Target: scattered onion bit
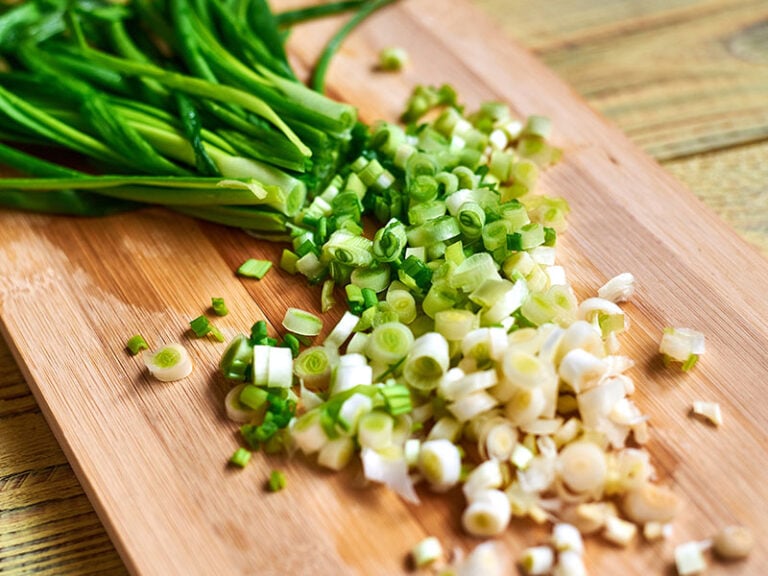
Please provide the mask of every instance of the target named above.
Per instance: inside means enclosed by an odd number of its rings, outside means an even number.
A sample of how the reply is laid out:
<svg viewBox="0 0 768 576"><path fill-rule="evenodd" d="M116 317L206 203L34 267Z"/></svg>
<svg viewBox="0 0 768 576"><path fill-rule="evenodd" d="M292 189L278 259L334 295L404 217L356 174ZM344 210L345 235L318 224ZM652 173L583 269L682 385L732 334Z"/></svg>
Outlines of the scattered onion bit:
<svg viewBox="0 0 768 576"><path fill-rule="evenodd" d="M174 343L162 347L152 352L144 351L143 358L146 366L152 376L161 381L166 382L179 380L188 376L192 371L192 361L186 349L180 343Z"/></svg>
<svg viewBox="0 0 768 576"><path fill-rule="evenodd" d="M699 416L718 427L723 424L722 412L719 404L715 402L697 400L693 402L692 413L697 416Z"/></svg>
<svg viewBox="0 0 768 576"><path fill-rule="evenodd" d="M751 552L755 544L755 539L751 530L744 526L734 525L723 527L712 539L713 551L717 556L727 560L738 560L746 558Z"/></svg>
<svg viewBox="0 0 768 576"><path fill-rule="evenodd" d="M271 492L277 492L283 490L287 484L287 480L285 474L281 471L277 470L273 470L270 474L268 482L268 487Z"/></svg>
<svg viewBox="0 0 768 576"><path fill-rule="evenodd" d="M442 546L439 540L436 537L432 536L424 539L415 545L411 551L411 555L415 568L422 568L434 563L442 559L444 554Z"/></svg>

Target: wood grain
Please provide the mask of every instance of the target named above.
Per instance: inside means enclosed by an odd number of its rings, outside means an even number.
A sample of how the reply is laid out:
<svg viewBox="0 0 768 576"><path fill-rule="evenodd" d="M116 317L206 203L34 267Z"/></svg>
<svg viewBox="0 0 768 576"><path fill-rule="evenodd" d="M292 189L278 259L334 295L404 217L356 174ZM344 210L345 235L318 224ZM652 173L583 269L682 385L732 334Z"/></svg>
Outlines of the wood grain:
<svg viewBox="0 0 768 576"><path fill-rule="evenodd" d="M241 475L229 474L221 464L236 442L219 409L224 390L210 370L219 350L213 343L186 340L184 327L213 293L225 295L235 311L228 329L242 329L262 316L275 323L288 303L317 304L317 294L276 274L261 282L240 283L230 273L244 257L269 256L272 249L234 232L153 211L99 222L2 214L0 233L0 309L4 330L57 435L132 572L146 574L248 572L262 573L400 573L407 548L425 533L444 535L446 545L472 545L456 530L460 500L435 498L413 511L382 490L360 489L353 472L335 477L300 463L260 460ZM393 117L414 81L451 79L471 103L492 96L511 101L521 112L541 111L552 115L567 153L566 162L547 177L546 187L566 195L574 208L573 223L564 241L567 265L583 294L617 271L632 270L641 280L640 295L627 309L634 324L626 347L641 363L635 376L644 383L639 399L654 418L653 456L660 472L685 496L686 508L674 538L700 537L724 521L743 521L764 532L765 516L752 502L765 502L765 407L759 402L759 383L765 380L766 306L757 287L766 286L766 265L711 213L613 129L596 120L573 93L528 56L505 43L489 23L462 4L414 1L381 14L376 29L368 28L348 43L331 73L334 93L362 105L365 118ZM22 381L22 372L7 370L7 349L0 346L1 415L0 564L4 573L120 573L124 571L74 481ZM194 351L199 369L185 386L152 386L122 349L125 336L139 327L159 340L182 338ZM661 325L694 321L712 336L705 362L688 378L660 369L653 353ZM589 554L593 574L663 573L669 567L670 545L642 546L628 554L590 543ZM382 78L369 73L376 48L393 40L408 46L415 63L405 75ZM728 425L718 431L686 419L687 407L698 394L723 402ZM298 64L306 68L331 23L311 27L294 49ZM288 469L290 491L266 496L260 486L272 465ZM512 555L544 534L521 525L504 538ZM64 349L49 346L52 320L64 318L73 335ZM759 574L768 557L762 544L749 564L711 573ZM200 560L192 533L202 532L209 557ZM588 43L587 37L562 33L563 39ZM692 458L697 446L708 446L706 457ZM674 166L694 170L696 166L680 158ZM601 18L584 14L588 28ZM699 3L708 14L718 3ZM665 17L649 17L649 30ZM94 364L103 367L101 374L83 368ZM207 270L205 276L190 275L190 269ZM735 150L727 165L742 161ZM684 14L698 4L679 5ZM34 521L34 541L26 535Z"/></svg>

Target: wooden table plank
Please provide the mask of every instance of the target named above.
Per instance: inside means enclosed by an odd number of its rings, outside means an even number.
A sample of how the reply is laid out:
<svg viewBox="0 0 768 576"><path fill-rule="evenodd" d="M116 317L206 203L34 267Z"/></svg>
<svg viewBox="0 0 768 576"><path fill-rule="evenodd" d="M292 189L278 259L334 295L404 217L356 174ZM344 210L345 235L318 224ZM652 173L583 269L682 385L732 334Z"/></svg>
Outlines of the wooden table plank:
<svg viewBox="0 0 768 576"><path fill-rule="evenodd" d="M764 3L732 3L714 2L644 3L639 7L633 2L542 2L537 7L505 0L505 10L494 12L502 15L499 21L530 31L528 44L592 103L620 125L629 118L630 134L660 107L666 115L678 105L674 98L682 88L676 87L670 93L638 89L634 83L622 83L643 42L648 41L647 31L660 29L660 37L649 41L654 54L664 53L664 46L675 46L678 37L687 37L689 29L705 45L716 44L723 30L731 32L734 21L749 26L747 15L752 8L756 23ZM39 442L47 447L37 448L44 457L21 466L34 468L30 474L19 473L5 478L0 487L0 523L19 521L21 527L13 533L22 547L8 547L5 531L0 531L0 565L5 573L82 574L87 573L123 574L124 569L114 551L106 541L93 513L82 515L84 497L75 495L74 475L64 479L60 476L66 468L50 465L62 461L62 455L51 435L43 433ZM667 166L678 175L689 178L695 191L699 182L705 182L712 202L726 210L735 204L743 208L733 217L736 225L750 217L754 241L764 241L766 219L748 203L764 202L763 190L749 179L755 173L744 169L744 158L761 159L764 148L749 148L745 157L742 149L722 151L722 146L732 146L727 139L704 139L712 155L702 155L695 117L687 118L680 132L663 132L670 142L684 142L670 157ZM0 462L7 454L18 467L15 448L30 446L24 438L30 430L38 430L26 416L31 407L30 396L19 373L8 360L8 346L0 343L0 399L0 416L14 419L2 432L3 443L0 447ZM725 196L717 193L718 182L728 175L732 177L731 183L737 202L728 202ZM65 535L49 553L34 553L44 549L52 527ZM764 54L753 30L744 42L756 55ZM613 79L600 74L605 59L625 64L616 65ZM734 116L734 121L746 125L764 112L764 108L748 109L752 120ZM58 499L49 497L58 487L68 495L58 508L50 505ZM86 558L81 542L97 542L93 558ZM675 64L682 69L697 65L695 60L683 58ZM6 503L6 495L20 514L11 520ZM710 81L701 85L716 96L718 82ZM740 91L761 85L749 80L738 86ZM3 451L6 438L12 438L13 453ZM714 124L713 134L722 134L724 124ZM622 30L632 31L626 44L622 43ZM691 159L677 157L687 145ZM674 33L669 33L670 17L678 27ZM47 484L38 491L28 487L39 482ZM718 112L725 118L730 114L726 107ZM78 501L70 507L64 503L73 498ZM727 64L720 62L715 68L722 71ZM727 22L718 29L723 13ZM748 201L740 195L746 187ZM20 509L15 506L24 501L29 503ZM626 55L624 61L617 53L624 50ZM733 21L730 15L730 8L735 8ZM399 107L399 101L392 101L392 107ZM20 413L26 418L21 420L15 417ZM766 169L761 162L757 170Z"/></svg>

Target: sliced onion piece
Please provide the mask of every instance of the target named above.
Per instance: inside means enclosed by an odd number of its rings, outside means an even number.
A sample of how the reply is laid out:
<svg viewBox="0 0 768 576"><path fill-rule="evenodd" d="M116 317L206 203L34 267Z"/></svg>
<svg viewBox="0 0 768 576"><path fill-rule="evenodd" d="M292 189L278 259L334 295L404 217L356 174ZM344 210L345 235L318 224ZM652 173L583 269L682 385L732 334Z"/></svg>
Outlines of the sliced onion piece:
<svg viewBox="0 0 768 576"><path fill-rule="evenodd" d="M601 492L605 484L607 473L607 465L605 455L602 449L595 444L587 441L576 441L563 448L558 457L558 473L568 488L577 493L597 493Z"/></svg>
<svg viewBox="0 0 768 576"><path fill-rule="evenodd" d="M473 535L486 537L498 535L507 528L511 519L511 505L507 496L503 491L494 489L486 489L474 493L469 504L462 514L462 525L467 532Z"/></svg>
<svg viewBox="0 0 768 576"><path fill-rule="evenodd" d="M388 365L394 364L399 361L407 355L414 341L413 334L406 324L398 322L388 322L375 327L372 331L366 343L366 354L372 361Z"/></svg>
<svg viewBox="0 0 768 576"><path fill-rule="evenodd" d="M418 390L430 390L435 388L449 368L450 359L448 343L444 337L436 332L428 332L415 340L405 361L403 372L404 378L410 385Z"/></svg>
<svg viewBox="0 0 768 576"><path fill-rule="evenodd" d="M408 502L419 503L419 498L414 488L412 479L409 475L409 467L402 450L392 448L384 450L375 450L371 448L364 447L361 452L361 459L366 479L384 484L395 492Z"/></svg>
<svg viewBox="0 0 768 576"><path fill-rule="evenodd" d="M560 378L571 387L574 392L579 393L595 386L607 371L608 367L607 363L602 359L579 347L568 352L561 360L558 371Z"/></svg>
<svg viewBox="0 0 768 576"><path fill-rule="evenodd" d="M151 375L158 380L165 382L176 381L184 378L190 375L193 368L191 359L186 349L180 343L173 343L162 347L152 352L145 351L142 356L145 364Z"/></svg>
<svg viewBox="0 0 768 576"><path fill-rule="evenodd" d="M458 483L461 475L461 455L457 446L447 439L439 439L425 441L421 446L419 456L419 469L423 476L429 483L432 489L439 492L446 491Z"/></svg>
<svg viewBox="0 0 768 576"><path fill-rule="evenodd" d="M247 423L255 418L257 411L244 405L240 402L240 394L247 384L242 383L232 388L227 394L224 401L225 408L227 416L231 421L238 423Z"/></svg>
<svg viewBox="0 0 768 576"><path fill-rule="evenodd" d="M456 378L443 378L438 388L441 395L448 400L456 400L473 393L490 388L496 384L498 380L497 372L492 369L487 370L478 371L468 374L462 374ZM449 373L456 369L451 369Z"/></svg>
<svg viewBox="0 0 768 576"><path fill-rule="evenodd" d="M498 405L498 401L494 397L482 390L461 397L448 405L448 409L459 422L466 422L477 416L486 412Z"/></svg>

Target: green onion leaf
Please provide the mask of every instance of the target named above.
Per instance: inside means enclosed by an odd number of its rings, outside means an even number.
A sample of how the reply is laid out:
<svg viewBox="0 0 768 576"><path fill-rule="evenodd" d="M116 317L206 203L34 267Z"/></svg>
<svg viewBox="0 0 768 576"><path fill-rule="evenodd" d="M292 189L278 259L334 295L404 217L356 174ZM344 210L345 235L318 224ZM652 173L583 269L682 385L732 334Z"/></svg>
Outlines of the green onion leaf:
<svg viewBox="0 0 768 576"><path fill-rule="evenodd" d="M136 334L130 338L127 342L126 346L132 355L137 355L140 351L149 349L149 347L144 337L140 334Z"/></svg>
<svg viewBox="0 0 768 576"><path fill-rule="evenodd" d="M245 261L237 270L237 274L244 277L259 279L263 278L272 266L270 261L254 259L252 258Z"/></svg>

